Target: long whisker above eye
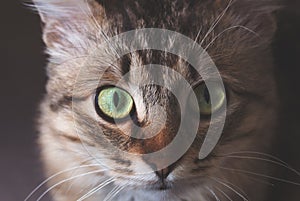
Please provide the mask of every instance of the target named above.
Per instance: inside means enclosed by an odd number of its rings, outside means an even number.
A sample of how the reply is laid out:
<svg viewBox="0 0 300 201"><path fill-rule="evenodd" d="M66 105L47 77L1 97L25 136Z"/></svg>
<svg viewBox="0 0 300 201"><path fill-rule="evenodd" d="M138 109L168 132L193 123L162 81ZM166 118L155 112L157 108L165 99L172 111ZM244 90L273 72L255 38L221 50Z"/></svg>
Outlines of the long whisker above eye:
<svg viewBox="0 0 300 201"><path fill-rule="evenodd" d="M227 28L221 32L209 42L209 43L205 48L204 50L207 51L208 48L222 35L226 32L231 30L234 29L239 29L237 28L243 29L253 34L257 37L260 37L257 33L249 28L246 27L241 25L234 25L236 26L232 26L228 28Z"/></svg>
<svg viewBox="0 0 300 201"><path fill-rule="evenodd" d="M96 164L91 164L89 165L82 165L74 167L67 169L64 170L56 173L49 177L38 185L25 199L24 201L26 201L38 190L45 184L52 179L64 173L72 171L83 168L90 167L96 167L100 165Z"/></svg>
<svg viewBox="0 0 300 201"><path fill-rule="evenodd" d="M300 186L300 183L295 182L288 180L280 178L274 177L272 176L259 173L257 173L250 171L238 169L231 168L219 166L218 167L216 166L218 168L225 170L232 171L240 173L248 174L256 176L265 178L270 179L271 179L282 182L295 185Z"/></svg>
<svg viewBox="0 0 300 201"><path fill-rule="evenodd" d="M45 191L42 194L36 201L40 201L46 194L56 187L64 183L78 178L89 175L98 173L106 171L107 170L95 170L97 171L92 171L78 175L71 177L67 179L65 179L55 184L50 187Z"/></svg>
<svg viewBox="0 0 300 201"><path fill-rule="evenodd" d="M230 0L228 4L221 14L219 15L213 23L212 26L211 26L206 34L203 38L200 43L200 46L202 46L205 40L209 35L215 28L221 20L226 13L233 3L233 0ZM199 35L199 31L197 35L199 37L200 33ZM195 41L196 43L196 41L198 38L196 38Z"/></svg>
<svg viewBox="0 0 300 201"><path fill-rule="evenodd" d="M82 200L86 199L91 196L95 193L111 183L115 181L115 179L114 178L110 178L106 180L105 181L100 183L100 184L93 188L85 194L78 199L76 200L79 201L84 201Z"/></svg>

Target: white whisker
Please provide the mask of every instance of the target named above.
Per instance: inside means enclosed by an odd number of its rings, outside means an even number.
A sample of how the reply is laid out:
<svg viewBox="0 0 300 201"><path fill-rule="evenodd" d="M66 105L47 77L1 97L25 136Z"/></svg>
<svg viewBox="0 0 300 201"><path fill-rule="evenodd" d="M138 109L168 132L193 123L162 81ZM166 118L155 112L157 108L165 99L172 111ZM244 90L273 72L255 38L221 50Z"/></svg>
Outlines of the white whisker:
<svg viewBox="0 0 300 201"><path fill-rule="evenodd" d="M192 48L193 49L194 48L196 43L197 43L197 41L200 36L201 30L202 32L203 27L201 27L197 34L195 40L194 38L194 42Z"/></svg>
<svg viewBox="0 0 300 201"><path fill-rule="evenodd" d="M268 181L261 179L255 178L254 176L246 175L245 176L254 181L257 182L261 183L265 185L274 186L274 184Z"/></svg>
<svg viewBox="0 0 300 201"><path fill-rule="evenodd" d="M215 28L221 20L228 10L232 4L233 2L233 0L230 0L228 4L221 14L218 16L212 25L209 29L205 36L203 38L200 43L201 48L205 40L208 36Z"/></svg>
<svg viewBox="0 0 300 201"><path fill-rule="evenodd" d="M268 159L266 159L258 157L242 156L236 156L230 155L232 156L227 155L229 156L221 156L223 157L230 158L245 159L249 159L256 160L265 161L271 163L287 168L289 170L290 170L295 173L299 176L300 176L300 173L294 169L293 169L289 166L280 162L275 161Z"/></svg>
<svg viewBox="0 0 300 201"><path fill-rule="evenodd" d="M67 169L56 173L49 177L38 185L25 199L24 201L27 201L35 192L41 188L41 186L42 186L55 177L61 174L71 171L83 168L90 167L95 167L100 165L96 164L91 164L89 165L83 165Z"/></svg>
<svg viewBox="0 0 300 201"><path fill-rule="evenodd" d="M260 37L257 33L250 29L244 26L240 25L235 25L237 26L233 26L228 28L224 30L215 37L212 40L205 48L204 50L207 51L207 50L221 35L230 30L240 28L245 30L253 34L257 37Z"/></svg>
<svg viewBox="0 0 300 201"><path fill-rule="evenodd" d="M231 190L243 199L243 200L248 201L248 199L243 195L239 192L224 182L221 181L221 180L214 177L211 177L211 179L224 186Z"/></svg>
<svg viewBox="0 0 300 201"><path fill-rule="evenodd" d="M244 190L239 187L231 182L224 180L223 180L219 178L214 177L216 178L214 179L218 179L218 180L223 182L227 184L232 186L233 187L238 190L247 198L247 195Z"/></svg>
<svg viewBox="0 0 300 201"><path fill-rule="evenodd" d="M215 187L218 191L222 193L229 201L233 201L224 191L217 187Z"/></svg>
<svg viewBox="0 0 300 201"><path fill-rule="evenodd" d="M240 151L238 152L233 152L223 155L225 156L237 154L255 154L269 157L270 158L276 160L281 163L287 166L291 171L295 172L295 173L300 175L300 172L292 168L290 165L279 158L270 154L265 153L261 152L249 151Z"/></svg>
<svg viewBox="0 0 300 201"><path fill-rule="evenodd" d="M78 199L76 200L78 201L82 201L87 198L91 196L95 193L100 190L104 187L115 181L115 179L114 178L110 178L108 179L103 182L102 182L98 185L92 189L88 192Z"/></svg>
<svg viewBox="0 0 300 201"><path fill-rule="evenodd" d="M118 191L112 196L110 200L111 200L115 197L124 189L125 189L126 186L124 186L120 188L119 191Z"/></svg>
<svg viewBox="0 0 300 201"><path fill-rule="evenodd" d="M224 167L219 166L220 169L229 170L229 171L233 171L237 172L242 173L253 175L266 178L271 179L278 181L279 181L295 185L300 186L300 183L295 182L284 179L271 176L253 172L244 170L236 169Z"/></svg>
<svg viewBox="0 0 300 201"><path fill-rule="evenodd" d="M98 173L105 171L107 170L95 170L97 171L93 171L85 173L71 177L67 179L65 179L53 185L44 192L43 193L43 194L36 200L39 201L50 191L56 187L68 181L70 181L74 179L82 177L88 175Z"/></svg>
<svg viewBox="0 0 300 201"><path fill-rule="evenodd" d="M108 201L113 199L120 191L124 189L124 187L119 186L115 186L117 187L114 187L110 193L108 194L107 195L104 199L103 201Z"/></svg>
<svg viewBox="0 0 300 201"><path fill-rule="evenodd" d="M206 187L209 192L215 197L216 201L220 201L220 200L214 191L208 187Z"/></svg>

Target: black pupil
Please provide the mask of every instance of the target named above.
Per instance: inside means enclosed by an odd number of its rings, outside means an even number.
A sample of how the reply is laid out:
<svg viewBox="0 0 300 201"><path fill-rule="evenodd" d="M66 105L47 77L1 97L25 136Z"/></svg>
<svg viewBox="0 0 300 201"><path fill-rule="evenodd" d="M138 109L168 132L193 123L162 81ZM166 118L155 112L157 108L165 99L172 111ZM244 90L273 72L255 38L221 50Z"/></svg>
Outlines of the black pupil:
<svg viewBox="0 0 300 201"><path fill-rule="evenodd" d="M207 88L208 87L205 87L204 91L204 95L203 93L205 101L208 103L210 103L210 97L209 92Z"/></svg>
<svg viewBox="0 0 300 201"><path fill-rule="evenodd" d="M113 102L115 107L117 108L119 104L119 96L117 92L114 92L113 97Z"/></svg>

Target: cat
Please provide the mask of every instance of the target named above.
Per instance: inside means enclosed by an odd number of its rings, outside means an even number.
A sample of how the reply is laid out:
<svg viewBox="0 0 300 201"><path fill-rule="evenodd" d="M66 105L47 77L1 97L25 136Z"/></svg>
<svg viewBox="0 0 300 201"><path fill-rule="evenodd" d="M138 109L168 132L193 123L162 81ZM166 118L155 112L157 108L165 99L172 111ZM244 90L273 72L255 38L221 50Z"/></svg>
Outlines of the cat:
<svg viewBox="0 0 300 201"><path fill-rule="evenodd" d="M276 28L276 19L273 13L280 8L279 2L268 0L204 0L200 1L192 0L120 0L33 0L43 23L43 38L49 55L47 92L40 108L41 112L39 123L41 154L49 188L40 198L50 191L53 200L63 201L80 200L165 201L253 200L258 201L267 200L269 191L266 178L258 175L273 172L269 164L259 159L267 156L276 138L278 110L278 98L274 72L274 65L271 45ZM216 65L224 83L226 93L217 97L220 105L227 104L226 120L221 138L210 154L203 159L199 159L198 154L210 122L213 109L209 95L218 91L218 85L209 93L201 77L187 62L175 55L158 50L137 50L121 57L113 64L105 62L112 50L102 49L101 44L107 42L110 38L128 31L146 28L153 28L170 30L188 37L203 47ZM201 113L201 120L195 139L189 148L178 160L164 168L156 168L167 159L162 154L161 161L152 161L142 156L162 149L171 142L175 135L181 120L178 104L172 93L160 86L151 85L136 87L134 93L128 89L140 80L152 79L153 75L145 69L138 77L134 73L135 67L149 64L158 64L167 66L179 73L191 84L194 89ZM154 121L161 122L154 105L159 105L166 110L163 126L153 138L138 140L130 136L135 132L133 126L144 127ZM176 84L176 75L162 72L160 76L171 86ZM109 148L111 145L121 150L123 154L116 153ZM129 77L119 82L128 73ZM175 38L167 38L174 42ZM85 76L79 77L83 71ZM112 46L115 51L119 49ZM116 119L120 120L117 125Z"/></svg>

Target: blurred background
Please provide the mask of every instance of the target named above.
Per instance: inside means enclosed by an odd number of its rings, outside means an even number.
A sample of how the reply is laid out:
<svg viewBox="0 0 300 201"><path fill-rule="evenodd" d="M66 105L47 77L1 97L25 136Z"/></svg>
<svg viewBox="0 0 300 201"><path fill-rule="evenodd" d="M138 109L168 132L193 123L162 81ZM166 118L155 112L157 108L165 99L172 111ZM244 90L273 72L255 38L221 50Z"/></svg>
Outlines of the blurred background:
<svg viewBox="0 0 300 201"><path fill-rule="evenodd" d="M38 135L35 126L35 119L38 112L37 107L45 92L46 77L45 72L46 56L44 52L44 45L41 39L41 24L38 16L23 5L21 1L15 0L1 1L1 13L0 38L1 42L0 81L0 201L16 201L23 200L43 179L39 158L39 151L36 141ZM282 130L276 152L273 153L296 169L300 171L300 112L299 108L300 98L300 0L286 0L287 7L279 15L279 28L274 45L274 53L276 57L276 70L279 86L280 97L282 98L281 118L280 123ZM300 201L300 186L278 182L274 182L273 201ZM300 183L300 176L283 170L279 175L282 179L291 180Z"/></svg>

